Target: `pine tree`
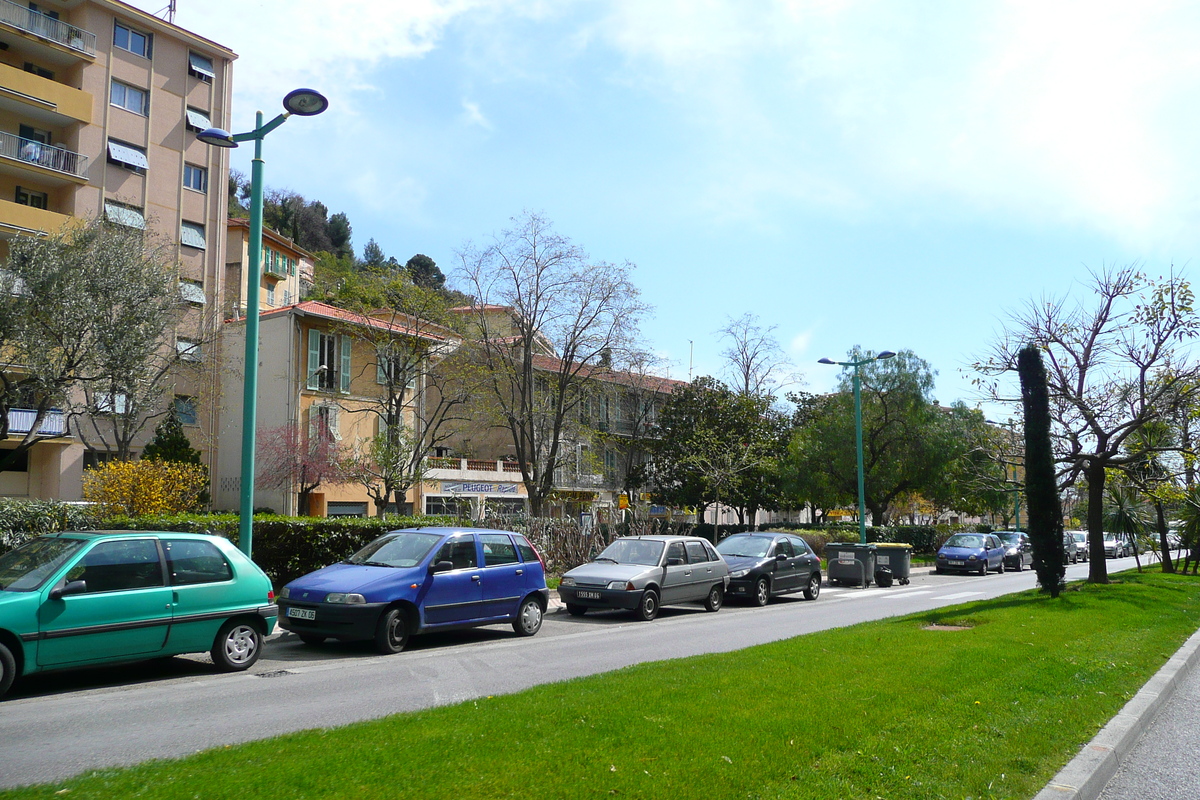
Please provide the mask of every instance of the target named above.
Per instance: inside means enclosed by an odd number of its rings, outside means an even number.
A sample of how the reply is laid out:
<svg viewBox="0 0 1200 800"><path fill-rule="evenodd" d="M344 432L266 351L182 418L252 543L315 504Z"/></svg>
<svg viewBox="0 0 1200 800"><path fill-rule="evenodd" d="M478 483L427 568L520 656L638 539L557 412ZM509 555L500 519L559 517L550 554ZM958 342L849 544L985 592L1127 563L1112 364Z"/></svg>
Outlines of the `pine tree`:
<svg viewBox="0 0 1200 800"><path fill-rule="evenodd" d="M1054 597L1059 595L1065 573L1062 515L1054 467L1050 433L1051 422L1046 374L1039 349L1034 345L1028 345L1018 353L1018 370L1022 392L1024 415L1026 466L1025 475L1029 534L1033 550L1033 565L1042 587Z"/></svg>
<svg viewBox="0 0 1200 800"><path fill-rule="evenodd" d="M183 430L182 424L173 407L165 420L156 427L154 436L144 449L141 457L142 459L191 464L203 466L201 453L192 447L189 440Z"/></svg>

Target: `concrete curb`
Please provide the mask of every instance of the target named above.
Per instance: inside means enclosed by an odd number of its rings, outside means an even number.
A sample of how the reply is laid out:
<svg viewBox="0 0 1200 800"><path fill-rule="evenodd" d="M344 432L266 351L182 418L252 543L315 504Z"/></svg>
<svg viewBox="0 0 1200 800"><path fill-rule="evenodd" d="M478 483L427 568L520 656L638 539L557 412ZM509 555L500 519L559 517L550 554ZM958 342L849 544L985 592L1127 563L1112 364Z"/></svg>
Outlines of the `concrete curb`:
<svg viewBox="0 0 1200 800"><path fill-rule="evenodd" d="M1096 800L1141 736L1190 671L1200 665L1200 630L1189 638L1184 644L1101 731L1036 796L1033 800Z"/></svg>

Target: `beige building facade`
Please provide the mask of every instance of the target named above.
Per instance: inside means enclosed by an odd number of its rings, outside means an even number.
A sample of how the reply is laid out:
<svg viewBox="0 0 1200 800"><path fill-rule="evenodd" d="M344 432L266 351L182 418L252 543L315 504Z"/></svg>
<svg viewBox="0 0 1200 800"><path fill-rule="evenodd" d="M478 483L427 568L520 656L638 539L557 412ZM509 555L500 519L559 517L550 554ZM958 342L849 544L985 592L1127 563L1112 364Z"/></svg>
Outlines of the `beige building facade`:
<svg viewBox="0 0 1200 800"><path fill-rule="evenodd" d="M220 45L116 0L40 0L36 3L0 0L0 259L7 255L9 238L54 233L74 219L104 215L112 222L146 230L172 246L181 297L188 305L173 345L190 365L174 380L167 398L180 411L189 437L214 466L215 411L218 382L210 346L224 292L228 152L196 141L195 133L208 126L228 127L234 53ZM96 460L57 414L40 428L49 438L40 441L15 467L0 474L0 497L79 499L83 466ZM11 412L9 446L30 429L19 408Z"/></svg>

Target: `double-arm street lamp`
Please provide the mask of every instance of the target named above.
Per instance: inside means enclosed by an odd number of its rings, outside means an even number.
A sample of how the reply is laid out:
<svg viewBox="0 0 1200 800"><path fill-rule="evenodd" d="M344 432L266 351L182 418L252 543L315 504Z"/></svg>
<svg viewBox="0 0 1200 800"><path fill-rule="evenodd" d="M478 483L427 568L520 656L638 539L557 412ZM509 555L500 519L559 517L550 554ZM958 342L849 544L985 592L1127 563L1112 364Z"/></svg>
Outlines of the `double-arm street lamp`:
<svg viewBox="0 0 1200 800"><path fill-rule="evenodd" d="M225 148L236 148L240 142L254 141L255 149L251 175L250 238L248 249L246 312L243 416L240 492L239 548L248 556L252 549L255 461L255 447L258 365L258 341L263 229L263 174L262 139L292 115L313 116L325 111L330 103L323 95L311 89L297 89L288 93L282 102L286 111L264 125L262 111L257 112L255 130L232 135L218 128L209 128L197 134L197 139L208 144Z"/></svg>
<svg viewBox="0 0 1200 800"><path fill-rule="evenodd" d="M844 362L837 362L827 358L820 359L817 363L853 368L853 393L855 409L855 418L857 465L858 512L860 533L860 544L867 545L865 518L865 491L862 423L859 368L874 361L889 359L897 354L890 351L883 351L871 357L856 361Z"/></svg>

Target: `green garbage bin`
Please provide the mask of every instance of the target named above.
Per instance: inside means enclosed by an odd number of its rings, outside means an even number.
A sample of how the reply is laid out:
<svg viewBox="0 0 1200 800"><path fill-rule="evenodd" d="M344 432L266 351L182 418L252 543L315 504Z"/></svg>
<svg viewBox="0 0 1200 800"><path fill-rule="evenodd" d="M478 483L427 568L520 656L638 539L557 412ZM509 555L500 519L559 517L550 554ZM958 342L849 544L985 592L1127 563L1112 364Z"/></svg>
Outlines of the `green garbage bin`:
<svg viewBox="0 0 1200 800"><path fill-rule="evenodd" d="M830 543L825 545L825 553L827 560L827 575L831 585L846 583L865 587L871 583L876 569L876 544L842 543Z"/></svg>
<svg viewBox="0 0 1200 800"><path fill-rule="evenodd" d="M876 571L886 568L890 571L891 577L902 585L907 585L910 581L912 545L904 543L875 543L876 553Z"/></svg>

